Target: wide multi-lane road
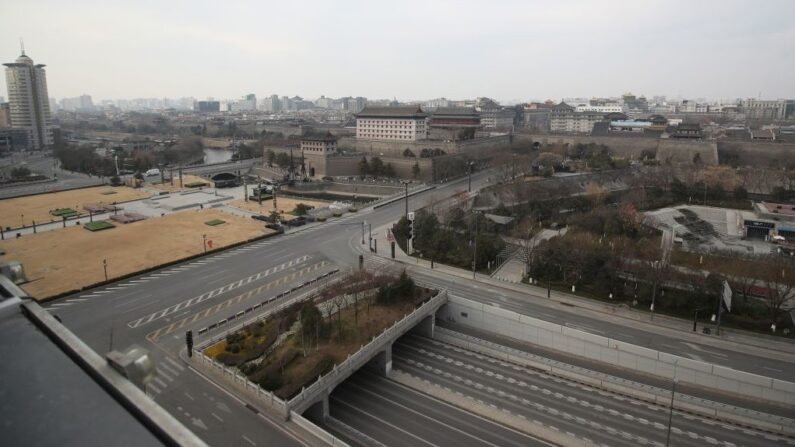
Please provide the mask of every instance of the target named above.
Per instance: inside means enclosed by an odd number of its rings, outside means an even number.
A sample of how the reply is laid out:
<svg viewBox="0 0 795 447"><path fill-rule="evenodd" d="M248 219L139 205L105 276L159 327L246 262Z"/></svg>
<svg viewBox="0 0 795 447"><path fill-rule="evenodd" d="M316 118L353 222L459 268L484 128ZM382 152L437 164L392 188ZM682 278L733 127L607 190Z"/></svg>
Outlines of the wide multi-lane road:
<svg viewBox="0 0 795 447"><path fill-rule="evenodd" d="M582 442L613 446L664 445L668 432L670 412L669 408L589 386L430 339L409 334L393 346L393 368L429 382L452 393L459 393L486 406L494 406L519 418L549 427L558 432L573 435ZM674 410L671 425L671 445L684 446L716 445L729 447L737 446L795 445L794 439L685 413Z"/></svg>
<svg viewBox="0 0 795 447"><path fill-rule="evenodd" d="M374 229L395 221L405 212L403 200L375 209L367 208L339 219L302 228L297 231L224 251L63 298L47 305L67 326L102 355L112 348L119 349L137 343L154 352L158 365L158 376L149 390L152 397L211 445L267 445L298 445L299 441L278 422L252 412L239 402L203 379L184 364L178 355L184 348L184 332L190 329L196 332L226 317L272 297L331 269L345 269L357 265L359 253L365 253L367 263L393 263L369 254L361 243L361 222L366 220ZM580 329L602 335L627 334L626 341L654 348L670 345L666 351L693 356L717 355L704 359L758 373L763 366L771 369L765 375L789 370L791 364L748 352L741 357L734 351L721 351L710 345L682 341L674 334L661 334L657 327L616 320L606 321L603 315L578 309L563 308L541 297L463 279L458 276L411 267L411 273L420 280L448 289L454 294L506 307L544 319L576 325ZM409 198L409 209L416 209L435 199L447 197L466 189L466 179L461 179ZM473 191L487 184L488 172L473 174ZM388 252L388 247L378 246L381 254Z"/></svg>
<svg viewBox="0 0 795 447"><path fill-rule="evenodd" d="M330 415L332 419L323 425L330 431L355 445L359 443L367 445L370 440L392 447L407 446L443 447L448 446L495 446L516 447L551 446L549 444L467 412L383 377L367 371L360 371L338 387L330 397ZM339 427L336 420L364 435L359 437Z"/></svg>

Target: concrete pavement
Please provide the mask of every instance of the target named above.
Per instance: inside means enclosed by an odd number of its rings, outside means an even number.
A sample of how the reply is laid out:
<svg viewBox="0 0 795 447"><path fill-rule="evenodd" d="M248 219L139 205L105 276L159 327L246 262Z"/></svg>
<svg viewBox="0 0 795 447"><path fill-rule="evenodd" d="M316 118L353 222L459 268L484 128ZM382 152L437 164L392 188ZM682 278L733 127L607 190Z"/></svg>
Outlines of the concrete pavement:
<svg viewBox="0 0 795 447"><path fill-rule="evenodd" d="M363 433L383 445L396 446L525 446L547 446L548 444L508 428L461 410L384 378L362 370L337 388L330 397L330 411L332 417Z"/></svg>
<svg viewBox="0 0 795 447"><path fill-rule="evenodd" d="M668 428L669 408L609 392L526 368L419 336L407 336L393 347L393 367L439 386L497 407L521 418L536 421L547 427L556 427L558 431L573 434L584 443L600 444L614 446L647 444L663 446ZM795 445L795 439L746 428L676 411L673 415L671 433L673 445L691 446L712 445L768 445L772 442L781 445Z"/></svg>

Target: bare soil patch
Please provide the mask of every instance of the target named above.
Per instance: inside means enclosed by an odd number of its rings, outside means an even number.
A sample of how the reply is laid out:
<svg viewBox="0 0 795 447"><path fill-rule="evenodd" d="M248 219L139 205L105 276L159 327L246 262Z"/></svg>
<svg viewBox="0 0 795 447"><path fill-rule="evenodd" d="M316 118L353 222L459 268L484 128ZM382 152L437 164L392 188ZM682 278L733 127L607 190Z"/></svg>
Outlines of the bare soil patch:
<svg viewBox="0 0 795 447"><path fill-rule="evenodd" d="M41 194L0 200L0 226L16 228L22 225L29 226L34 221L39 224L62 220L61 218L50 214L51 210L70 208L80 213L87 213L86 207L101 205L111 205L115 203L147 198L152 194L124 186L117 187L102 186Z"/></svg>
<svg viewBox="0 0 795 447"><path fill-rule="evenodd" d="M108 278L115 278L199 254L204 251L204 234L206 238L208 250L233 244L275 232L264 227L260 221L248 219L215 209L185 211L117 226L103 231L92 232L79 227L44 232L15 239L0 241L0 249L7 251L2 259L22 261L27 276L30 281L22 286L33 297L40 300L104 281L103 259L107 260ZM204 223L214 219L224 220L224 224L209 226Z"/></svg>

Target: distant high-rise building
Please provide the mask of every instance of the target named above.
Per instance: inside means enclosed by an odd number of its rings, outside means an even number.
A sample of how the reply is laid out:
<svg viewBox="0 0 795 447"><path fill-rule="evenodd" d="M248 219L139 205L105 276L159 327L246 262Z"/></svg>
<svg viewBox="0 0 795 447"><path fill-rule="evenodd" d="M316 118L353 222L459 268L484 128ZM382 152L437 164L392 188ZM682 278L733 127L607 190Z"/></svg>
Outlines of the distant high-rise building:
<svg viewBox="0 0 795 447"><path fill-rule="evenodd" d="M367 99L363 97L358 97L354 98L349 98L347 101L347 107L346 109L350 112L355 113L359 113L364 109L367 104Z"/></svg>
<svg viewBox="0 0 795 447"><path fill-rule="evenodd" d="M203 113L211 113L220 111L220 101L213 101L210 100L206 101L197 101L194 110Z"/></svg>
<svg viewBox="0 0 795 447"><path fill-rule="evenodd" d="M237 101L231 103L229 107L229 111L235 112L244 111L253 111L257 109L257 102L255 94L247 94L241 99Z"/></svg>
<svg viewBox="0 0 795 447"><path fill-rule="evenodd" d="M270 96L261 100L259 109L261 110L273 113L277 113L281 112L282 108L278 95L274 94Z"/></svg>
<svg viewBox="0 0 795 447"><path fill-rule="evenodd" d="M41 64L36 65L22 50L21 56L13 63L6 63L6 82L8 93L12 128L26 129L29 133L30 148L39 149L53 145L52 125L46 79L45 65Z"/></svg>
<svg viewBox="0 0 795 447"><path fill-rule="evenodd" d="M77 111L86 112L93 111L94 107L92 99L90 95L80 95L82 96L71 98L63 98L60 105L63 110L70 111Z"/></svg>
<svg viewBox="0 0 795 447"><path fill-rule="evenodd" d="M332 105L334 100L332 98L328 98L324 96L321 96L320 98L315 101L315 105L320 108L328 109L332 108Z"/></svg>

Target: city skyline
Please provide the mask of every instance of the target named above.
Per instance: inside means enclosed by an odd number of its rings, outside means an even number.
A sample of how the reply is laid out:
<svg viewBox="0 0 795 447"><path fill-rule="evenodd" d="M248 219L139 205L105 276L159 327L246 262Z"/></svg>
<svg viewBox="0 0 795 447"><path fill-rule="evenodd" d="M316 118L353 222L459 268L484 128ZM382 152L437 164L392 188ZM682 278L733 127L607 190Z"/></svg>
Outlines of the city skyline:
<svg viewBox="0 0 795 447"><path fill-rule="evenodd" d="M0 51L7 62L19 56L19 38L24 38L30 56L48 66L50 96L60 98L91 94L96 100L147 97L238 98L246 93L301 95L309 98L355 96L410 99L491 97L504 102L583 96L615 96L625 93L690 98L795 97L795 86L780 74L794 71L795 61L787 57L795 32L787 21L795 7L791 2L767 2L768 8L749 9L750 2L649 3L568 1L554 4L502 2L485 11L456 2L423 4L407 3L406 9L368 8L365 3L332 4L318 3L311 5L312 14L306 14L307 6L279 5L277 9L246 2L221 11L209 3L166 9L155 3L117 4L86 2L70 5L35 1L9 5L0 21ZM267 17L266 26L240 27L242 17ZM38 29L32 29L27 19L36 10Z"/></svg>

